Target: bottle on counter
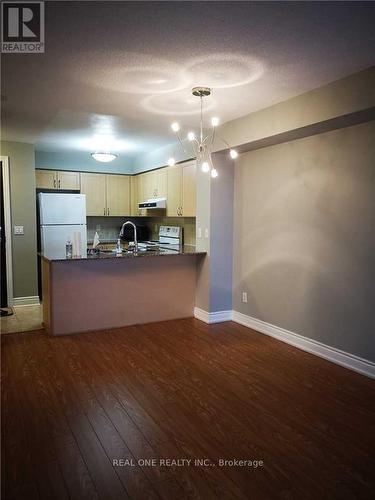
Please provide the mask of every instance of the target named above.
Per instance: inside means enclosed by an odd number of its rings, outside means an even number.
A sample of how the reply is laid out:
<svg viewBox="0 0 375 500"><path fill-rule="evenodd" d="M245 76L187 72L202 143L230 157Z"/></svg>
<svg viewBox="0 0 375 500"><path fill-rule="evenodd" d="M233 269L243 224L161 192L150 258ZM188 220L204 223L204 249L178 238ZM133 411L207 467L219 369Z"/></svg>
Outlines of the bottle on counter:
<svg viewBox="0 0 375 500"><path fill-rule="evenodd" d="M116 254L122 254L122 248L120 238L117 240L116 249Z"/></svg>
<svg viewBox="0 0 375 500"><path fill-rule="evenodd" d="M66 258L70 259L71 257L72 259L73 247L72 242L69 238L66 243Z"/></svg>

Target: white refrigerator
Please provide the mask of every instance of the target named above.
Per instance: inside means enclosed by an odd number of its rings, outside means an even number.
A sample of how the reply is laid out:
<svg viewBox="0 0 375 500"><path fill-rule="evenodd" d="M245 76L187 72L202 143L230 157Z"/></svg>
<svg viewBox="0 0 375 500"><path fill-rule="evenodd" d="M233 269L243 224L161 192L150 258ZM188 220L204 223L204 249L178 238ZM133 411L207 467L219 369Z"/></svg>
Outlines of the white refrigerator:
<svg viewBox="0 0 375 500"><path fill-rule="evenodd" d="M53 193L39 193L39 200L40 231L41 241L41 249L43 254L55 258L64 258L66 254L66 244L69 239L71 241L80 239L81 244L80 255L84 257L87 253L86 203L86 199L85 195L79 194ZM75 233L79 233L81 237L77 237Z"/></svg>

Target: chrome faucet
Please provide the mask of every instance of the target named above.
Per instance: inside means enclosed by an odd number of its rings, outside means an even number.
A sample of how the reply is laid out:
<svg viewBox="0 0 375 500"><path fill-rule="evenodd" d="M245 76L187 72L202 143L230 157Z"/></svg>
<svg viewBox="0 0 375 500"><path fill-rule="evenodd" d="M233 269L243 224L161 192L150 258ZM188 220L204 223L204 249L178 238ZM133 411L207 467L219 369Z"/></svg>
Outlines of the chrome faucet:
<svg viewBox="0 0 375 500"><path fill-rule="evenodd" d="M138 250L137 234L137 230L136 226L133 222L129 221L124 222L119 233L119 238L123 237L124 233L124 228L126 225L130 225L133 227L134 231L134 251L137 252Z"/></svg>

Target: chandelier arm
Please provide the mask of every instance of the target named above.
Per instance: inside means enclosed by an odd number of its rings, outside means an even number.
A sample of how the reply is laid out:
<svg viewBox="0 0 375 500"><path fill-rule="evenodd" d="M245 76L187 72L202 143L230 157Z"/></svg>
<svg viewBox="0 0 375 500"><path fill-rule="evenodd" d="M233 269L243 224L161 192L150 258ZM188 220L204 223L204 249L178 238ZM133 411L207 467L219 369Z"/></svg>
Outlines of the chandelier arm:
<svg viewBox="0 0 375 500"><path fill-rule="evenodd" d="M211 147L213 144L215 139L215 135L216 127L213 127L212 135L211 140Z"/></svg>
<svg viewBox="0 0 375 500"><path fill-rule="evenodd" d="M230 149L232 148L226 140L219 136L218 135L218 139L221 141Z"/></svg>
<svg viewBox="0 0 375 500"><path fill-rule="evenodd" d="M193 151L194 156L197 157L198 153L199 142L196 139L195 141L191 143L191 147Z"/></svg>
<svg viewBox="0 0 375 500"><path fill-rule="evenodd" d="M179 134L178 132L177 135L176 133L179 142L182 149L185 154L188 154L186 150Z"/></svg>

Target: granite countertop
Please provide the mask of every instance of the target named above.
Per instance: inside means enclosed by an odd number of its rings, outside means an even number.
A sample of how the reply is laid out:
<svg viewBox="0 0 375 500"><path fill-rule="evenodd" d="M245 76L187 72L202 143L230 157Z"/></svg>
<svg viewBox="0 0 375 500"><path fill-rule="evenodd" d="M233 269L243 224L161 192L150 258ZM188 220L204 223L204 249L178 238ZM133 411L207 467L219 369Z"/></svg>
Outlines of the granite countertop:
<svg viewBox="0 0 375 500"><path fill-rule="evenodd" d="M68 258L54 255L46 255L40 252L38 254L45 260L49 262L68 261L68 262L79 261L118 259L126 259L154 257L176 256L199 255L205 255L207 252L197 251L195 246L189 245L182 245L178 250L160 247L156 250L138 251L137 253L131 252L124 252L119 255L112 251L102 251L84 256Z"/></svg>

